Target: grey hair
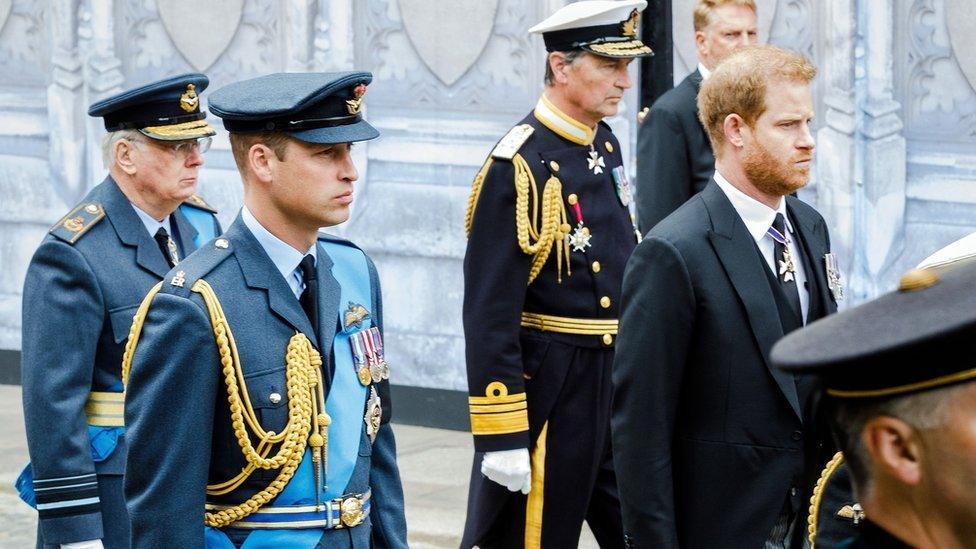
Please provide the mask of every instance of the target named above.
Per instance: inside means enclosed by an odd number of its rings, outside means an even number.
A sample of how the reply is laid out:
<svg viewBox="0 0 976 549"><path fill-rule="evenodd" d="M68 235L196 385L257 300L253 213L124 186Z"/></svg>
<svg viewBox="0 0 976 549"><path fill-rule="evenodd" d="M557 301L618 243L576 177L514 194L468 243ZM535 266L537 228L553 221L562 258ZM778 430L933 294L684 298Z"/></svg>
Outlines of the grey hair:
<svg viewBox="0 0 976 549"><path fill-rule="evenodd" d="M544 82L547 87L555 85L555 77L550 64L548 53L545 62L545 71ZM573 64L577 59L583 56L586 52L580 48L572 50L560 52L564 54L567 64Z"/></svg>
<svg viewBox="0 0 976 549"><path fill-rule="evenodd" d="M142 135L138 130L132 129L125 129L108 133L102 138L101 145L103 165L105 169L109 169L115 164L114 153L114 146L117 141L125 139L130 140Z"/></svg>
<svg viewBox="0 0 976 549"><path fill-rule="evenodd" d="M885 416L897 418L920 430L939 428L947 422L951 405L955 398L968 384L959 384L926 391L882 400L875 399L866 401L833 399L832 403L837 439L850 470L857 493L862 499L870 488L871 457L863 441L863 432L867 422L876 417Z"/></svg>

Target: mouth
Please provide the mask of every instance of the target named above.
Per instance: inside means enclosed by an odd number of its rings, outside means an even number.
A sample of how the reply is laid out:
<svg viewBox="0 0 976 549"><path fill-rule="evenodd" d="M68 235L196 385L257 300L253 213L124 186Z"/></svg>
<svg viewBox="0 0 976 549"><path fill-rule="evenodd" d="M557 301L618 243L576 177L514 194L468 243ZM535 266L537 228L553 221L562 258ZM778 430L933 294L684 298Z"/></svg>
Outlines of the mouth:
<svg viewBox="0 0 976 549"><path fill-rule="evenodd" d="M795 166L805 169L810 167L812 160L813 159L808 158L806 159L795 162Z"/></svg>
<svg viewBox="0 0 976 549"><path fill-rule="evenodd" d="M354 192L350 191L339 195L334 198L335 201L342 205L350 205L353 201L353 193Z"/></svg>

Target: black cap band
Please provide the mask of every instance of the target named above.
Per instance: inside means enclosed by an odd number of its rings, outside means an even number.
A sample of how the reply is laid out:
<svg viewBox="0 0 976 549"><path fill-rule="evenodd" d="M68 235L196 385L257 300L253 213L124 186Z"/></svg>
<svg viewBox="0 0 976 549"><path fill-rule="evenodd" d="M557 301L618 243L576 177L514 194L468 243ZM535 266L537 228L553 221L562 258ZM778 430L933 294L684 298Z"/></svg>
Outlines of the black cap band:
<svg viewBox="0 0 976 549"><path fill-rule="evenodd" d="M224 119L224 126L227 131L236 132L281 131L286 132L320 128L344 126L354 124L362 120L361 112L353 115L337 116L322 118L293 120L285 118L258 120L244 120Z"/></svg>

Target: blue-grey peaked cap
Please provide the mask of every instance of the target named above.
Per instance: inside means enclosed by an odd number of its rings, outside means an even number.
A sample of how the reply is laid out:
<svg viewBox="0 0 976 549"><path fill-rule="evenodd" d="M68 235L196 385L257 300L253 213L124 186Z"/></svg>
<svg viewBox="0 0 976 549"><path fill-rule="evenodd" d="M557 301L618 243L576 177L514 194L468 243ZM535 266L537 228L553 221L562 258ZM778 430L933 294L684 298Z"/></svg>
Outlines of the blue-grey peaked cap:
<svg viewBox="0 0 976 549"><path fill-rule="evenodd" d="M371 73L363 71L333 73L277 73L229 84L209 95L209 111L223 120L224 126L230 132L242 133L280 131L302 141L323 144L343 143L370 140L379 136L379 132L362 117L363 95L372 79Z"/></svg>

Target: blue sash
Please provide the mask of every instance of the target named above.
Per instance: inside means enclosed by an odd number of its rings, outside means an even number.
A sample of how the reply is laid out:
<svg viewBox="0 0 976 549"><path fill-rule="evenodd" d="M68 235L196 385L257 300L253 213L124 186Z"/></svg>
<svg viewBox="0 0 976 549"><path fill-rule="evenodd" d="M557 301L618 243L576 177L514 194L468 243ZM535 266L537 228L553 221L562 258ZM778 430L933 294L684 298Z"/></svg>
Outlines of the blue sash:
<svg viewBox="0 0 976 549"><path fill-rule="evenodd" d="M326 409L332 420L328 430L328 468L324 482L328 488L320 493L320 501L325 502L345 494L359 455L359 445L365 429L364 418L368 388L360 384L353 362L349 339L352 334L371 327L371 318L365 318L360 326L342 330L334 336L332 352L335 364L335 371L326 400ZM346 245L320 240L321 245L333 261L332 274L340 285L339 325L344 327L344 313L349 302L371 307L371 287L367 261L363 251ZM270 549L316 547L324 532L322 528L280 529L256 530L249 534L241 549ZM292 478L276 499L265 507L307 505L315 505L315 488L312 466L311 451L306 449L303 459ZM208 549L233 548L228 538L218 530L206 527L205 542Z"/></svg>
<svg viewBox="0 0 976 549"><path fill-rule="evenodd" d="M205 243L211 240L217 236L213 215L209 212L187 205L182 205L178 208L196 230L197 234L194 238L194 243L198 249Z"/></svg>

